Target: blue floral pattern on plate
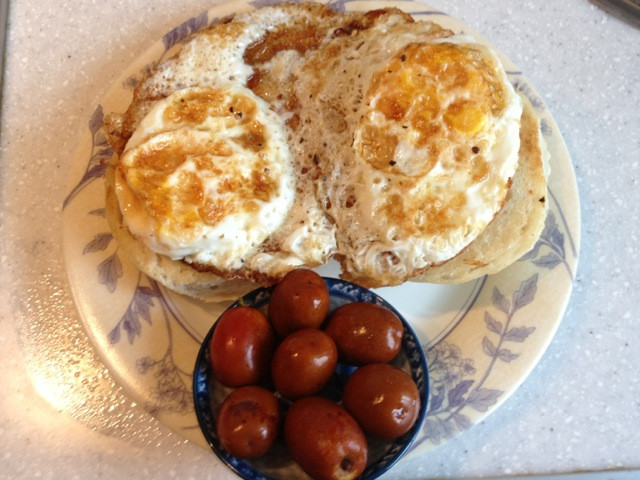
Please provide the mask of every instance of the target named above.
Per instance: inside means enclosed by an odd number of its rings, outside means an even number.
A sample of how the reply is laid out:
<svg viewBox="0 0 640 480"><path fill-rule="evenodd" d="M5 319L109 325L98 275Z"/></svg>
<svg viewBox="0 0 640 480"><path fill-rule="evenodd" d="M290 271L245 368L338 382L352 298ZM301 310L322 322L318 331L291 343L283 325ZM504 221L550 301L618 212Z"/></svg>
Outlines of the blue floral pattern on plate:
<svg viewBox="0 0 640 480"><path fill-rule="evenodd" d="M569 156L556 124L538 94L518 68L502 57L515 88L530 98L541 119L541 128L551 154L551 175L549 185L549 212L543 233L534 248L513 265L499 274L479 280L472 289L464 285L443 287L408 283L384 294L409 320L427 350L432 399L410 455L419 454L454 437L482 420L512 394L541 356L556 330L569 297L576 268L579 246L579 207L574 175ZM64 202L64 235L65 261L80 314L98 351L125 391L176 432L198 443L206 445L199 431L191 402L192 366L202 339L215 319L227 305L205 306L176 296L137 271L121 256L104 219L103 178L105 162L114 154L100 128L104 114L122 103L144 74L194 31L207 26L223 16L217 7L188 20L169 32L141 57L148 63L142 68L133 66L125 72L89 120L86 139L78 150L72 185ZM452 30L475 34L455 20L418 2L408 2L402 7L420 19L435 21ZM431 308L435 296L444 296L450 302L440 309L450 316L438 324ZM366 9L366 3L342 0L331 2L337 10ZM270 0L257 0L236 2L233 8L249 8L278 3ZM340 293L347 296L355 294L346 284ZM419 312L411 318L406 312L413 308Z"/></svg>

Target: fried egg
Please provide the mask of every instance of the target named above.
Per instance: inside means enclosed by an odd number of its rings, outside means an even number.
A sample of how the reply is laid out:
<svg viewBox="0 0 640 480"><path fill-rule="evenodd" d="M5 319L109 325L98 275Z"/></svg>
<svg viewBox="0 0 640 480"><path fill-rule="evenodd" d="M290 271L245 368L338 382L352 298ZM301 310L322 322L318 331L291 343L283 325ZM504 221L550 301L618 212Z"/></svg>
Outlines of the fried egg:
<svg viewBox="0 0 640 480"><path fill-rule="evenodd" d="M304 177L313 173L309 167L292 157L291 133L285 124L290 113L277 108L278 99L261 98L245 87L256 71L246 58L247 51L259 45L267 33L287 25L321 21L328 12L324 6L311 4L306 8L290 5L244 13L199 32L183 44L177 53L160 64L137 88L128 121L134 126L119 165L117 190L124 218L131 232L152 251L192 264L200 270L209 270L228 278L269 279L279 278L295 267L325 264L336 249L335 229L317 200L314 185ZM183 229L185 213L178 208L155 208L147 190L157 187L139 182L135 187L137 173L128 166L137 157L165 143L178 143L183 150L204 141L210 143L208 156L215 157L216 171L194 168L188 163L154 194L158 199L175 197L173 190L197 177L206 187L204 196L214 207L199 206L200 210L209 208L209 213L189 213L197 219ZM258 122L266 141L261 151L253 152L237 145L237 139L248 132L242 129L252 127L245 116L243 122L233 124L233 116L219 117L205 97L193 104L195 110L180 114L180 118L167 119L167 110L185 97L208 89L224 92L250 100L257 105ZM257 168L269 168L266 200L261 198L263 187L236 189L234 185L250 185ZM227 158L219 154L220 141L233 147L233 154ZM202 115L205 110L210 113L197 126L189 125L192 116ZM290 68L302 59L298 53L290 64L279 67ZM187 206L192 199L185 193L180 205ZM213 226L207 217L220 217Z"/></svg>
<svg viewBox="0 0 640 480"><path fill-rule="evenodd" d="M132 233L144 241L152 251L177 259L209 265L221 270L231 270L241 268L245 258L283 223L293 202L295 189L291 156L282 124L266 103L244 87L229 86L222 88L190 88L179 90L156 104L145 117L128 143L119 163L116 181L116 190L124 220Z"/></svg>
<svg viewBox="0 0 640 480"><path fill-rule="evenodd" d="M430 22L414 22L397 10L338 15L317 4L284 5L239 15L196 34L175 55L158 66L137 89L129 120L135 127L118 162L116 190L124 220L130 231L153 251L229 278L277 279L296 266L318 267L332 257L339 259L345 278L371 287L403 283L428 267L449 261L479 236L502 207L518 162L521 103L495 54L468 36L454 33Z"/></svg>
<svg viewBox="0 0 640 480"><path fill-rule="evenodd" d="M333 40L331 47L314 52L301 70L298 94L305 114L300 136L317 138L314 148L322 152L326 168L322 189L327 210L336 223L339 258L349 278L371 286L401 283L424 268L451 259L481 233L503 205L518 161L520 117L523 107L495 54L465 35L454 35L432 24L412 24L380 25L355 35Z"/></svg>

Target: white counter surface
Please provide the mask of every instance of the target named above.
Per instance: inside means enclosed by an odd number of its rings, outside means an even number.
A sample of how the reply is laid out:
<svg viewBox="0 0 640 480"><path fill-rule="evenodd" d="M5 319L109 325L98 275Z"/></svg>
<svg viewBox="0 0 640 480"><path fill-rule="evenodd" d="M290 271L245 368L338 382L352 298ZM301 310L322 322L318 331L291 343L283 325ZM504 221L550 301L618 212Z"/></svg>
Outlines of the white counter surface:
<svg viewBox="0 0 640 480"><path fill-rule="evenodd" d="M176 436L123 394L102 364L81 327L66 280L61 247L61 205L68 188L67 170L80 133L103 95L121 71L157 39L184 20L210 7L213 0L46 1L14 0L10 5L2 112L0 229L3 247L0 253L0 478L149 478L232 478L212 453ZM576 282L567 312L547 352L521 387L495 412L471 430L422 457L397 465L385 478L448 478L584 471L640 469L640 264L639 257L640 67L640 29L611 16L587 0L511 1L431 1L430 5L459 19L486 37L516 63L538 89L564 136L575 168L581 200L582 244Z"/></svg>

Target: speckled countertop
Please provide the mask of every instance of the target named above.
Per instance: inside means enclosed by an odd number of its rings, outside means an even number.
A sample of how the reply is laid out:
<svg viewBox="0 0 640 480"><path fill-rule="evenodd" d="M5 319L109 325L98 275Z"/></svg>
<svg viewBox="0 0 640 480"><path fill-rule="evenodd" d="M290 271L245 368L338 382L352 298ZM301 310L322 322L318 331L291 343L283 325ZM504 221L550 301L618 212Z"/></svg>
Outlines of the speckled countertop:
<svg viewBox="0 0 640 480"><path fill-rule="evenodd" d="M180 22L211 6L212 0L137 0L104 2L92 0L45 2L21 0L10 5L2 115L0 231L3 245L0 255L0 478L225 478L229 475L212 454L170 432L123 394L103 367L79 323L66 280L61 250L61 205L68 186L67 169L80 132L102 96L119 73L149 45ZM565 316L547 352L518 391L481 424L439 448L392 471L387 478L446 478L640 468L640 280L639 241L640 81L640 30L610 15L588 0L511 1L430 1L432 6L457 18L484 35L517 64L539 90L565 138L575 168L581 200L582 246L576 285ZM52 362L59 362L60 376L51 379Z"/></svg>

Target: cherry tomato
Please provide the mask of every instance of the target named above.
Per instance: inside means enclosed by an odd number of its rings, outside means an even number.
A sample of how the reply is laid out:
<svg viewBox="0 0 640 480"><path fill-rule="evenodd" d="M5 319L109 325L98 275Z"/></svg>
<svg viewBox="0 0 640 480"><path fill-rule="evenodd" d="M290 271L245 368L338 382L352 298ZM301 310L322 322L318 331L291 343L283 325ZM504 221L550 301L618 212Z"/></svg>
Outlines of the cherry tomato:
<svg viewBox="0 0 640 480"><path fill-rule="evenodd" d="M338 348L341 362L357 365L362 365L372 363L386 363L393 359L400 350L404 328L401 321L391 310L375 304L364 302L354 302L339 307L332 313L325 331L333 338Z"/></svg>
<svg viewBox="0 0 640 480"><path fill-rule="evenodd" d="M356 419L366 433L384 439L395 439L407 432L414 424L418 416L420 405L420 399L417 387L412 378L403 371L388 364L370 364L359 368L353 373L347 382L343 393L343 405Z"/></svg>
<svg viewBox="0 0 640 480"><path fill-rule="evenodd" d="M269 371L269 367L276 343L275 334L265 315L258 310L248 307L240 306L226 311L220 318L213 334L210 345L210 360L215 375L222 384L229 387L235 387L259 383L265 378Z"/></svg>
<svg viewBox="0 0 640 480"><path fill-rule="evenodd" d="M284 339L277 349L273 357L271 368L272 378L275 386L282 396L292 400L317 393L327 384L335 369L337 362L337 350L334 342L326 333L317 329L304 329L295 332Z"/></svg>
<svg viewBox="0 0 640 480"><path fill-rule="evenodd" d="M321 276L310 270L304 269L298 269L290 272L279 282L274 290L268 309L269 318L278 334L283 338L294 331L306 328L319 328L324 321L329 309L329 294L328 289Z"/></svg>
<svg viewBox="0 0 640 480"><path fill-rule="evenodd" d="M223 402L216 420L216 428L220 441L224 447L231 455L242 458L254 458L265 454L272 446L278 434L280 423L280 413L277 399L274 394L261 387L253 386L246 386L233 391Z"/></svg>
<svg viewBox="0 0 640 480"><path fill-rule="evenodd" d="M364 433L351 415L340 406L323 397L311 396L295 401L290 408L285 419L284 432L285 442L293 458L308 475L315 479L323 480L336 479L354 479L362 473L367 464L368 446Z"/></svg>

